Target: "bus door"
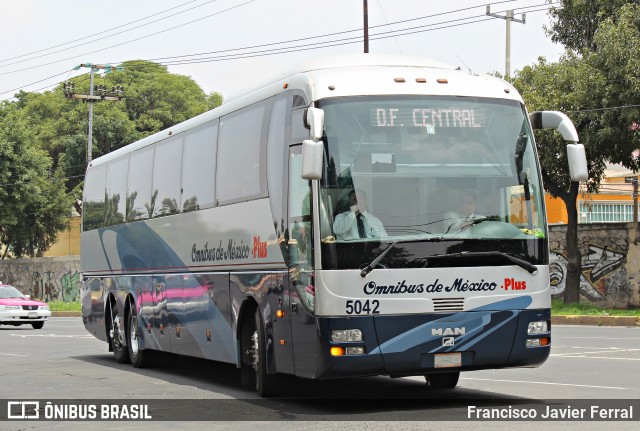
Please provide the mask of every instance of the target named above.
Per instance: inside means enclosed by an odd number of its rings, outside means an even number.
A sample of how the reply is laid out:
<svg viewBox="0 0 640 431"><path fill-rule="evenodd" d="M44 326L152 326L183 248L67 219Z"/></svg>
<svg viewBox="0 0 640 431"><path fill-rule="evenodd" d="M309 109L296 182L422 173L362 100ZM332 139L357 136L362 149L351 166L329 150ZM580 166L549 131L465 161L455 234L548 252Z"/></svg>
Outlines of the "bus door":
<svg viewBox="0 0 640 431"><path fill-rule="evenodd" d="M290 294L290 310L295 374L304 377L315 377L317 369L317 330L313 313L315 297L312 278L313 270L312 226L311 209L311 195L310 180L301 179L302 145L291 146L289 156L288 219L288 269L288 286Z"/></svg>

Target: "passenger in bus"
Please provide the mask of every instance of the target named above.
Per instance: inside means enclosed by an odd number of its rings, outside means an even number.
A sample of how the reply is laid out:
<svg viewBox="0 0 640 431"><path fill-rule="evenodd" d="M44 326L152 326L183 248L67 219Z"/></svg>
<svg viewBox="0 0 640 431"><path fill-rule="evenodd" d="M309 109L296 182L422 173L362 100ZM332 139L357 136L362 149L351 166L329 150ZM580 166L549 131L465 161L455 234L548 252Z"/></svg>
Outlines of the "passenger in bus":
<svg viewBox="0 0 640 431"><path fill-rule="evenodd" d="M381 221L367 210L366 194L361 190L352 190L349 194L349 210L337 215L333 224L333 228L338 240L351 240L363 238L373 238L386 237L387 233Z"/></svg>
<svg viewBox="0 0 640 431"><path fill-rule="evenodd" d="M445 215L445 226L448 226L445 232L446 233L461 231L473 225L475 220L485 218L476 214L477 208L475 195L468 191L464 190L457 190L452 193L451 198L454 198L450 201L456 203L456 210L447 212Z"/></svg>

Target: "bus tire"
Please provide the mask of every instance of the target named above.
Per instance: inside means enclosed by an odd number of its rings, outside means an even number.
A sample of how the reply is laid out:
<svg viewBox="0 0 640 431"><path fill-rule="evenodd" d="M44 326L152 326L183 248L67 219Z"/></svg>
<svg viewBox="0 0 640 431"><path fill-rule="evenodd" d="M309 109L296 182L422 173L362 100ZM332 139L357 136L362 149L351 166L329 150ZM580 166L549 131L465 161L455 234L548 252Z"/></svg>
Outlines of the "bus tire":
<svg viewBox="0 0 640 431"><path fill-rule="evenodd" d="M267 373L266 346L266 335L264 325L258 308L255 313L255 323L256 329L252 337L254 358L253 363L255 374L256 383L255 385L258 395L265 398L275 395L277 391L277 375Z"/></svg>
<svg viewBox="0 0 640 431"><path fill-rule="evenodd" d="M126 335L128 342L127 348L131 363L136 368L145 368L150 366L153 358L153 352L149 350L140 349L139 342L139 323L135 303L131 301L129 316L126 328Z"/></svg>
<svg viewBox="0 0 640 431"><path fill-rule="evenodd" d="M124 345L124 339L125 335L124 326L124 322L117 310L112 301L109 306L109 314L111 318L109 336L110 334L110 341L116 361L122 364L130 362L129 352L127 346Z"/></svg>
<svg viewBox="0 0 640 431"><path fill-rule="evenodd" d="M458 382L459 378L460 372L449 372L445 373L437 373L425 375L426 380L428 385L432 388L437 389L451 389L455 388Z"/></svg>

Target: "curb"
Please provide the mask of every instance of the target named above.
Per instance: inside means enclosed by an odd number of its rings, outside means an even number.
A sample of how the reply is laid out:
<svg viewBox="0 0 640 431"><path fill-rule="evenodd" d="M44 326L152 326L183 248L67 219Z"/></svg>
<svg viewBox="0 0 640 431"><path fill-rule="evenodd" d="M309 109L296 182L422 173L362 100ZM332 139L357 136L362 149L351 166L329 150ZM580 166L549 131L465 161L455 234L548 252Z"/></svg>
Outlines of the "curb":
<svg viewBox="0 0 640 431"><path fill-rule="evenodd" d="M636 327L640 327L640 317L626 316L578 316L572 315L562 316L556 315L558 316L552 316L551 321L552 325L574 325L597 326L615 326ZM81 317L81 312L67 311L53 311L51 317Z"/></svg>
<svg viewBox="0 0 640 431"><path fill-rule="evenodd" d="M552 325L556 324L559 325L578 325L601 326L615 326L636 327L640 327L640 317L626 316L579 316L573 315L561 316L552 316L551 321Z"/></svg>

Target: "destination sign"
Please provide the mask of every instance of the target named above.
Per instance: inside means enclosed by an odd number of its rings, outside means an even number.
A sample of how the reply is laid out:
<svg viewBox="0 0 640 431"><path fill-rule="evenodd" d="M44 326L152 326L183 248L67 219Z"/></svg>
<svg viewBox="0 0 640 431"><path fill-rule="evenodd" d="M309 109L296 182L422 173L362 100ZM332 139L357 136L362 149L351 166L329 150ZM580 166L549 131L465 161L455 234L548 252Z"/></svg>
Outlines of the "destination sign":
<svg viewBox="0 0 640 431"><path fill-rule="evenodd" d="M471 107L449 107L435 106L431 107L389 106L381 106L373 104L369 107L370 115L370 125L373 127L387 127L404 128L408 127L417 128L425 128L428 133L435 133L436 128L477 128L484 127L485 112Z"/></svg>

